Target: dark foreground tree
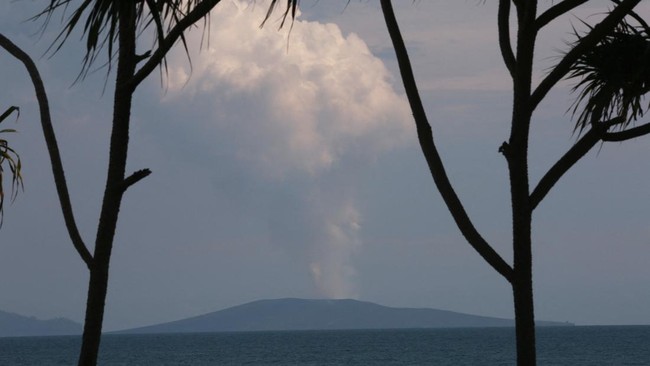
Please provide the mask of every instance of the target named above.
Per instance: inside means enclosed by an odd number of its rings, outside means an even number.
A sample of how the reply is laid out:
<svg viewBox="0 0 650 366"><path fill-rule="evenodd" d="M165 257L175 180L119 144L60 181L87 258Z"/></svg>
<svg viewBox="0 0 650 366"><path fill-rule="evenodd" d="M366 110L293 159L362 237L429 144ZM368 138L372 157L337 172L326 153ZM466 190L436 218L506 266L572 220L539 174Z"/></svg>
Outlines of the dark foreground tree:
<svg viewBox="0 0 650 366"><path fill-rule="evenodd" d="M589 27L585 35L576 34L578 39L538 85L533 85L534 55L538 33L559 17L589 2L589 0L563 0L552 4L538 15L538 0L499 0L497 20L500 50L513 84L513 104L510 135L498 150L505 157L508 166L511 197L513 264L509 264L483 237L475 227L449 179L434 141L433 132L420 97L407 51L393 9L391 0L380 0L385 22L396 53L401 76L414 118L419 142L435 185L463 236L485 261L511 284L514 302L516 333L517 362L519 366L534 366L536 361L535 326L533 300L531 227L533 211L563 175L597 144L608 141L624 141L650 133L650 123L630 127L649 107L642 105L643 98L650 90L650 28L642 18L633 11L641 0L612 0L612 8L600 23ZM552 88L564 78L580 78L574 90L579 93L573 111L577 119L575 128L582 136L547 172L531 191L528 169L528 151L531 123L534 112ZM284 16L294 15L300 0L287 0L288 6ZM515 16L516 32L511 32L510 27L512 12ZM638 27L632 26L626 21L626 16L638 23ZM514 48L510 41L513 37L516 41Z"/></svg>
<svg viewBox="0 0 650 366"><path fill-rule="evenodd" d="M533 211L554 185L573 165L599 142L627 140L650 132L650 124L629 128L629 123L640 117L647 108L641 105L641 98L648 91L649 53L647 26L643 29L634 28L624 21L627 15L646 25L632 10L641 0L615 1L615 5L602 21L589 29L588 33L580 36L570 49L538 85L533 85L533 60L538 33L556 18L588 2L588 0L566 0L555 3L539 14L537 0L499 0L498 19L499 45L505 65L512 79L513 91L513 105L510 136L499 148L508 164L512 211L513 265L508 264L487 242L474 226L449 180L434 142L433 133L419 95L409 59L390 0L381 0L385 21L395 49L403 82L416 124L419 142L436 186L462 234L473 248L499 273L512 285L515 311L517 362L521 366L534 366L536 362L535 331L532 276L532 246L531 231ZM528 151L530 128L534 112L550 90L565 77L579 77L582 81L575 87L580 94L575 106L578 117L577 128L583 133L577 142L553 165L532 190L529 180L528 165ZM516 17L516 32L510 33L511 13L513 6ZM511 45L513 34L516 44Z"/></svg>
<svg viewBox="0 0 650 366"><path fill-rule="evenodd" d="M76 226L62 165L51 122L47 97L43 83L36 67L30 57L0 34L0 45L25 65L34 85L40 109L42 124L51 161L56 187L68 232L75 248L88 268L90 275L83 335L78 365L96 365L101 336L111 254L122 198L128 188L151 173L148 169L139 170L127 176L125 172L128 150L131 104L133 95L138 85L157 67L165 64L165 55L179 39L184 42L184 32L191 26L206 16L220 0L192 1L132 1L84 0L71 15L57 41L56 48L61 47L81 19L86 16L83 32L87 40L87 52L83 62L82 74L86 73L102 49L106 49L109 65L117 59L112 125L106 183L95 241L94 254L90 253ZM136 42L139 30L155 24L156 43L154 48L140 55L136 53ZM40 15L48 20L56 11L69 5L70 0L53 0ZM138 68L140 62L145 63Z"/></svg>
<svg viewBox="0 0 650 366"><path fill-rule="evenodd" d="M39 105L41 121L50 157L57 190L67 229L74 247L88 268L90 274L82 344L78 364L85 366L96 366L101 335L112 248L122 200L127 189L150 174L149 169L143 169L127 175L125 170L127 161L132 100L136 88L159 66L163 74L166 69L166 55L174 45L180 42L188 53L184 32L202 20L204 26L208 21L209 13L221 0L146 0L134 1L112 0L50 0L45 10L34 18L44 20L46 26L57 11L62 11L66 20L62 30L52 46L54 52L61 48L70 35L81 26L87 47L80 75L82 79L104 51L109 72L115 71L112 125L107 175L99 220L92 254L76 226L57 143L52 126L46 92L36 66L30 57L0 33L0 46L24 64L32 80ZM14 174L14 183L20 182L19 161L7 145L3 144L4 156ZM150 47L139 51L137 44L140 36L151 33L154 38L153 44L147 42ZM78 7L66 14L73 5Z"/></svg>

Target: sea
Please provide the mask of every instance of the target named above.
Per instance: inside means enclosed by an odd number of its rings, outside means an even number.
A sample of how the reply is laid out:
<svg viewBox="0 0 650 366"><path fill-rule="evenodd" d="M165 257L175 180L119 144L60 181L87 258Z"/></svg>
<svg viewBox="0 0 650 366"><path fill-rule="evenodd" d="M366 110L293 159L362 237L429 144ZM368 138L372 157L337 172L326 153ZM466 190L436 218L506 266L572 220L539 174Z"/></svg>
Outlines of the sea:
<svg viewBox="0 0 650 366"><path fill-rule="evenodd" d="M514 328L456 328L452 329L373 330L252 332L140 335L104 335L98 364L105 366L248 365L452 365L515 365ZM650 365L650 326L568 326L564 327L541 327L537 329L538 365L592 366L597 365ZM0 366L24 366L75 365L80 339L76 336L0 338Z"/></svg>

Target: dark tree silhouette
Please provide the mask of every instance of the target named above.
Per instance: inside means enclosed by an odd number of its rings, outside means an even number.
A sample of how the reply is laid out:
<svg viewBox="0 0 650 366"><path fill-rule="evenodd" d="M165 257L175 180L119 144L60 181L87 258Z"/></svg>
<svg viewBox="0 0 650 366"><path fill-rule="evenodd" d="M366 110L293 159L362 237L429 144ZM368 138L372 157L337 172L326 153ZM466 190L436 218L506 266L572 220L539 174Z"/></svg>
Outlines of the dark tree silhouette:
<svg viewBox="0 0 650 366"><path fill-rule="evenodd" d="M638 100L647 90L647 84L627 83L612 85L612 80L618 80L616 73L622 71L620 63L616 64L616 57L625 57L627 62L633 61L638 67L634 74L648 75L647 55L639 56L631 50L638 45L638 34L623 21L626 16L634 14L633 9L641 0L625 0L618 2L603 20L578 39L572 47L536 87L532 81L534 52L538 33L553 20L587 2L587 0L566 0L556 3L538 15L538 5L536 0L499 0L498 16L499 44L504 62L513 81L513 106L510 137L499 149L508 163L512 207L513 265L509 265L485 240L476 230L448 178L434 142L433 134L420 98L407 53L390 0L381 0L385 21L395 49L403 82L414 116L420 144L435 184L461 232L473 248L499 273L511 284L513 292L516 330L517 362L519 366L534 366L536 362L535 331L532 277L532 251L531 228L533 211L557 181L583 156L599 142L611 140L617 137L621 140L639 136L650 132L649 125L612 133L608 131L615 126L626 127L625 121L633 120L643 114ZM589 119L589 128L569 151L554 164L531 192L528 171L528 147L531 121L534 111L552 88L564 77L583 77L577 88L585 86L575 105L586 99L585 112L579 113L578 126L585 129L584 119ZM516 21L515 47L511 45L510 17L513 5ZM609 73L601 84L595 75ZM614 53L621 50L627 51L614 57Z"/></svg>
<svg viewBox="0 0 650 366"><path fill-rule="evenodd" d="M185 40L185 31L202 21L205 26L209 20L209 13L221 0L144 0L134 1L112 0L50 0L48 6L33 19L43 19L46 27L58 11L64 12L65 23L50 50L55 53L62 47L73 31L81 26L86 43L86 51L80 74L82 80L104 51L108 73L115 72L115 89L113 97L113 114L107 175L99 221L96 233L94 249L92 253L82 238L76 225L56 140L52 126L47 96L42 80L32 59L8 39L0 34L0 46L24 64L32 80L39 105L41 121L49 153L58 196L68 232L74 247L86 265L90 273L83 336L78 365L96 366L100 342L109 274L109 267L114 238L123 197L128 188L148 176L151 172L146 168L127 175L125 170L128 155L130 122L133 95L137 87L159 66L163 77L166 71L166 55L174 45L180 42L189 56L189 52ZM153 46L140 54L137 50L137 42L149 27L155 39ZM72 4L78 6L66 16L65 12ZM15 156L7 162L18 162Z"/></svg>
<svg viewBox="0 0 650 366"><path fill-rule="evenodd" d="M559 17L585 4L590 0L564 0L554 3L538 15L538 0L499 0L497 19L500 51L513 83L513 105L510 135L499 149L507 161L511 194L513 249L513 265L508 264L478 232L449 180L444 166L435 144L433 132L419 94L408 53L390 0L380 0L385 22L394 47L403 83L414 118L419 142L436 187L463 236L485 261L511 284L514 300L517 352L517 363L521 366L534 366L536 362L535 331L532 277L532 246L531 231L533 211L563 175L598 143L608 141L623 141L650 133L650 123L630 128L630 123L641 117L648 107L641 104L642 98L650 89L650 27L633 10L641 0L612 0L613 7L601 22L591 27L585 35L576 34L577 40L537 86L533 85L533 60L538 32ZM577 118L576 127L582 134L575 144L554 164L531 191L528 170L528 149L531 120L536 109L552 88L563 78L581 78L575 89L579 94L574 106L574 114ZM289 8L295 9L300 0L287 0L288 4L284 17L289 16ZM516 17L516 32L512 33L510 28L512 12ZM626 21L626 16L633 19L641 25L635 28ZM516 44L511 45L513 34Z"/></svg>

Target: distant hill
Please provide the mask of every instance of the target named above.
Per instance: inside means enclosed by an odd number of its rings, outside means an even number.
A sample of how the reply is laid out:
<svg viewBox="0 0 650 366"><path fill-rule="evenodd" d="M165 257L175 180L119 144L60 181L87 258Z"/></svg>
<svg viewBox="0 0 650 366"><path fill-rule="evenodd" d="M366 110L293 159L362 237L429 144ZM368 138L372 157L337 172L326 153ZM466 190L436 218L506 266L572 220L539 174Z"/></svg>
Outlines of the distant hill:
<svg viewBox="0 0 650 366"><path fill-rule="evenodd" d="M65 318L59 318L46 320L42 320L32 317L28 317L8 312L0 311L0 337L40 336L59 335L74 335L81 334L82 330L81 325Z"/></svg>
<svg viewBox="0 0 650 366"><path fill-rule="evenodd" d="M464 314L455 312L423 308L395 308L354 300L325 300L279 299L277 300L261 300L190 318L161 324L121 331L120 333L177 333L243 331L300 330L383 329L408 328L446 328L469 327L514 327L514 320ZM537 322L541 326L553 326L574 325L569 323L549 322Z"/></svg>

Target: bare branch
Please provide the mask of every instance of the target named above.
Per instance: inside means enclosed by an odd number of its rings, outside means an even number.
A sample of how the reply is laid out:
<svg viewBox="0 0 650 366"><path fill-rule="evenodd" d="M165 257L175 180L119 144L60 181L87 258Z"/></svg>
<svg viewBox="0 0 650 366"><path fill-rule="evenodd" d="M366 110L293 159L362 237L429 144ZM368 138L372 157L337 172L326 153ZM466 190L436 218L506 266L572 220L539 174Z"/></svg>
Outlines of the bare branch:
<svg viewBox="0 0 650 366"><path fill-rule="evenodd" d="M593 127L584 135L578 141L573 147L566 152L542 178L531 194L530 200L531 204L531 208L533 211L563 175L600 141L609 142L620 142L650 134L650 123L645 124L634 128L618 132L607 132L612 126L626 122L624 117L618 117Z"/></svg>
<svg viewBox="0 0 650 366"><path fill-rule="evenodd" d="M50 115L48 98L39 72L32 59L23 51L9 40L4 35L0 34L0 45L12 55L24 64L31 78L35 91L39 106L42 127L46 142L49 154L56 187L67 230L75 248L86 265L90 269L93 263L93 258L83 241L79 232L75 221L64 172L56 138L52 124Z"/></svg>
<svg viewBox="0 0 650 366"><path fill-rule="evenodd" d="M122 185L122 191L126 191L129 187L135 184L146 177L152 173L151 170L147 169L143 169L135 172L123 180Z"/></svg>
<svg viewBox="0 0 650 366"><path fill-rule="evenodd" d="M390 0L381 0L381 4L388 30L395 49L402 78L410 105L415 119L419 141L429 167L433 179L456 223L463 235L474 249L499 273L511 283L513 279L513 271L511 266L505 262L501 256L492 248L478 232L471 221L450 182L434 142L431 127L428 121L419 95L408 55Z"/></svg>
<svg viewBox="0 0 650 366"><path fill-rule="evenodd" d="M553 87L563 78L564 78L579 57L593 47L617 25L624 17L630 13L635 6L639 4L641 0L624 0L614 9L584 37L579 42L575 47L571 49L546 77L536 88L531 97L530 103L530 108L533 109L541 102L549 91Z"/></svg>
<svg viewBox="0 0 650 366"><path fill-rule="evenodd" d="M608 129L613 126L624 122L626 118L618 117L611 120L594 126L575 143L549 170L541 179L531 194L530 199L531 210L534 210L538 205L546 196L552 188L567 171L572 167L598 143L606 134Z"/></svg>
<svg viewBox="0 0 650 366"><path fill-rule="evenodd" d="M511 4L510 0L499 0L498 18L498 22L499 44L502 56L505 64L511 76L514 76L516 61L513 51L510 38L510 29L509 25Z"/></svg>
<svg viewBox="0 0 650 366"><path fill-rule="evenodd" d="M616 132L610 132L605 134L602 139L603 141L614 142L620 142L639 137L646 135L650 133L650 123L648 123L643 125L632 128L627 130Z"/></svg>
<svg viewBox="0 0 650 366"><path fill-rule="evenodd" d="M0 123L13 113L16 112L18 116L17 119L19 118L20 114L20 108L17 106L11 106L1 115L0 116Z"/></svg>
<svg viewBox="0 0 650 366"><path fill-rule="evenodd" d="M538 31L552 21L560 16L585 3L590 0L564 0L554 5L548 9L538 17L535 23L536 27Z"/></svg>
<svg viewBox="0 0 650 366"><path fill-rule="evenodd" d="M551 168L542 178L531 194L530 199L531 210L534 210L538 205L546 196L551 189L568 170L590 150L600 140L602 133L596 129L591 129L578 140Z"/></svg>

